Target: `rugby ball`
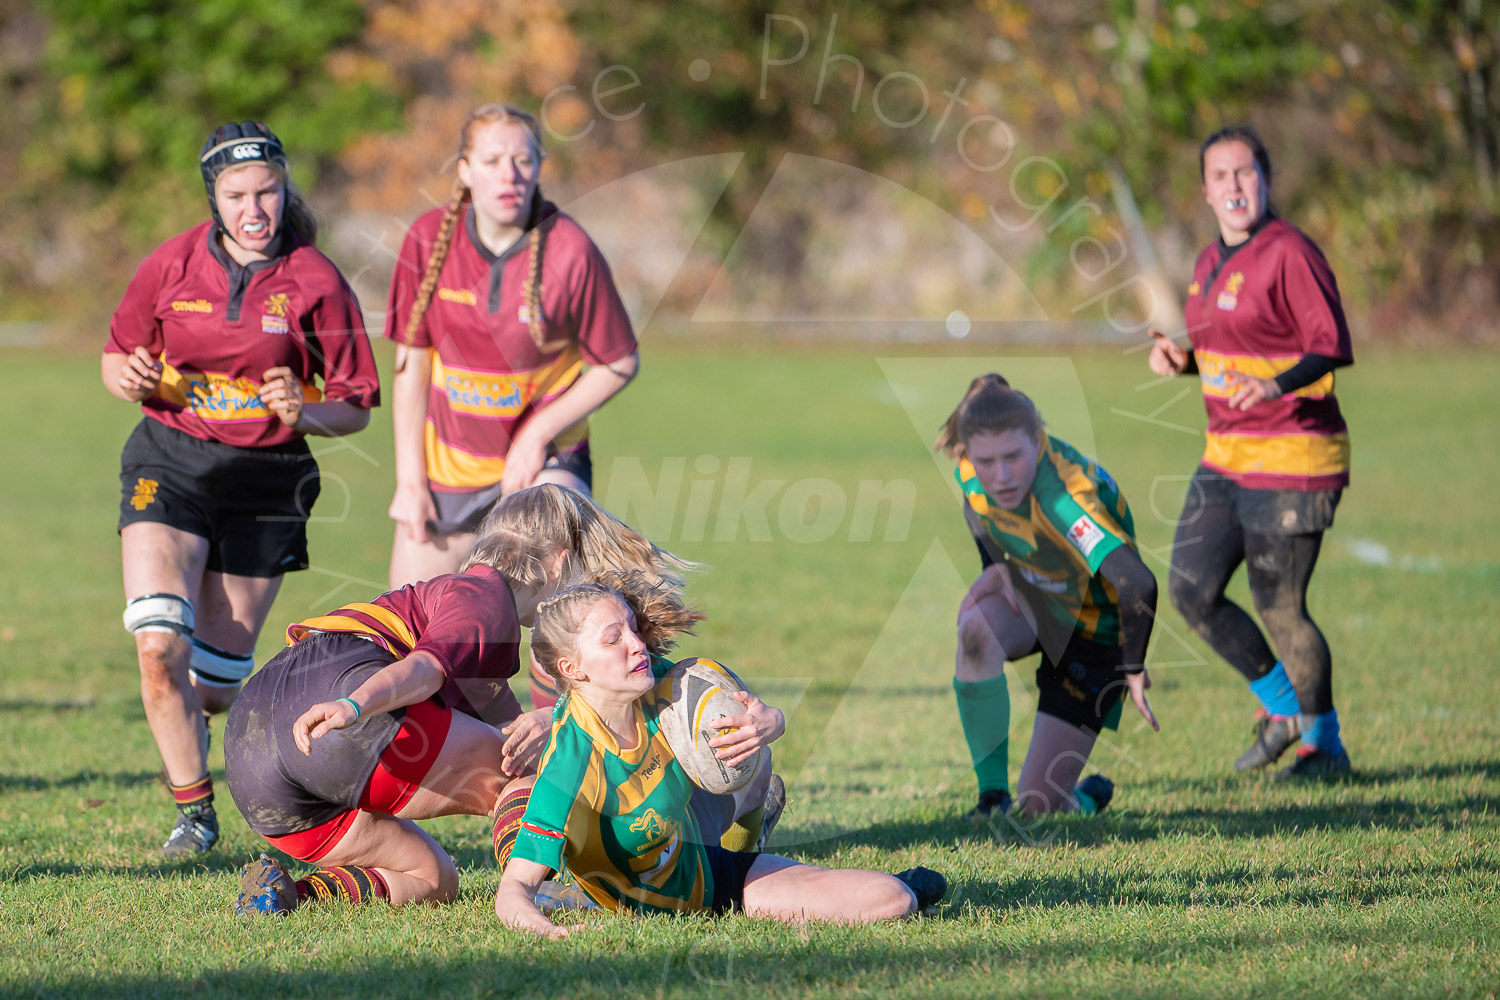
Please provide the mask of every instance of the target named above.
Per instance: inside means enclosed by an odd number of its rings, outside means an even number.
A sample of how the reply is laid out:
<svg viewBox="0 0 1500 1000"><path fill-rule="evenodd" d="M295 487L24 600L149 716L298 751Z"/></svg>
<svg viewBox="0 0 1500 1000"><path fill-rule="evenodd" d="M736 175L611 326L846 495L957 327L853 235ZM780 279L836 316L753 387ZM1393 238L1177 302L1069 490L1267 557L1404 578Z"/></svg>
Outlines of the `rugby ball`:
<svg viewBox="0 0 1500 1000"><path fill-rule="evenodd" d="M714 660L688 658L675 664L663 679L669 686L666 697L657 703L659 725L666 742L689 779L697 786L713 794L731 793L742 788L754 778L768 749L764 748L733 767L718 759L707 741L726 731L715 724L721 718L744 714L744 705L733 697L733 692L748 690L735 674Z"/></svg>

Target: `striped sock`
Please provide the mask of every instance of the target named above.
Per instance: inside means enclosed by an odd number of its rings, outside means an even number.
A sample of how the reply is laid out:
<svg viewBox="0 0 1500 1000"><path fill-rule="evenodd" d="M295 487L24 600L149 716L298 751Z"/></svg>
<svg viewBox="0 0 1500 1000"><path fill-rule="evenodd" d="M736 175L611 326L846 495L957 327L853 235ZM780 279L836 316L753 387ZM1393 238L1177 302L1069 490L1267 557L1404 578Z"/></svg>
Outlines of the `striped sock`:
<svg viewBox="0 0 1500 1000"><path fill-rule="evenodd" d="M168 783L179 811L188 811L211 804L213 799L213 784L210 776L206 773L201 779L181 786Z"/></svg>
<svg viewBox="0 0 1500 1000"><path fill-rule="evenodd" d="M314 899L320 901L338 899L351 904L369 903L377 899L389 900L390 896L388 885L377 869L371 867L339 866L315 870L296 882L299 903Z"/></svg>
<svg viewBox="0 0 1500 1000"><path fill-rule="evenodd" d="M523 818L529 801L531 791L529 787L503 795L496 809L493 831L493 844L497 864L502 874L515 847Z"/></svg>

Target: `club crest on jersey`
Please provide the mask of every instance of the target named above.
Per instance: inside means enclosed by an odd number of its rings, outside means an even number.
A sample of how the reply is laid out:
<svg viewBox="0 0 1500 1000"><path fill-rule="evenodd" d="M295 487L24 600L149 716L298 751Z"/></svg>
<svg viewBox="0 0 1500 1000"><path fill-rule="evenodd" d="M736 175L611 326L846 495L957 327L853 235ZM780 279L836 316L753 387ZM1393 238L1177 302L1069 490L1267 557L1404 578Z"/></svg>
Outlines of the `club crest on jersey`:
<svg viewBox="0 0 1500 1000"><path fill-rule="evenodd" d="M1236 271L1230 275L1226 281L1225 290L1220 293L1217 300L1217 306L1220 310L1233 311L1237 304L1237 295L1243 286L1245 279L1243 273Z"/></svg>
<svg viewBox="0 0 1500 1000"><path fill-rule="evenodd" d="M663 817L653 808L647 808L643 814L630 825L630 831L644 834L646 839L639 849L643 850L648 849L675 835L677 828L676 822L668 817Z"/></svg>
<svg viewBox="0 0 1500 1000"><path fill-rule="evenodd" d="M1086 515L1082 515L1072 524L1067 533L1068 539L1086 559L1098 544L1104 539L1105 535L1102 529L1090 518Z"/></svg>
<svg viewBox="0 0 1500 1000"><path fill-rule="evenodd" d="M274 293L268 296L263 306L262 327L263 333L270 334L289 334L289 322L288 317L290 310L289 293Z"/></svg>

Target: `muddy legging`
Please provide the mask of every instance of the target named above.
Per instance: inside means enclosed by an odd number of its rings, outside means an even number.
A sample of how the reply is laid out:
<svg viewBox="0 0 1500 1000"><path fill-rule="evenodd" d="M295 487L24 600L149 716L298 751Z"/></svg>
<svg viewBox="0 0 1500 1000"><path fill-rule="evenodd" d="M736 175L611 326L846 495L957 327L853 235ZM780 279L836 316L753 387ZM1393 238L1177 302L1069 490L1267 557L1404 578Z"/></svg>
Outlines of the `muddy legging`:
<svg viewBox="0 0 1500 1000"><path fill-rule="evenodd" d="M1169 590L1171 601L1198 635L1251 682L1272 670L1278 658L1250 614L1225 596L1226 587L1238 566L1245 562L1256 610L1270 633L1304 714L1322 714L1332 710L1331 653L1322 632L1308 614L1306 598L1309 581L1319 555L1324 531L1330 524L1340 493L1247 490L1201 469L1191 482L1174 543Z"/></svg>

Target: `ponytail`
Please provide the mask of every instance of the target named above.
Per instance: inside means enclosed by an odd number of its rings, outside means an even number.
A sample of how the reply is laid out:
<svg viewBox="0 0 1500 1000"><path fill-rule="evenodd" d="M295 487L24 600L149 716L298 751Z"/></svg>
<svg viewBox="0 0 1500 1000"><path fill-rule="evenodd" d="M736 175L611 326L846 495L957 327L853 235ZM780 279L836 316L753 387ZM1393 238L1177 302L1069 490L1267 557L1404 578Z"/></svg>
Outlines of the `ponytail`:
<svg viewBox="0 0 1500 1000"><path fill-rule="evenodd" d="M976 433L1001 433L1007 430L1020 429L1038 440L1043 432L1044 423L1032 400L1023 393L1012 388L1003 376L992 372L975 378L970 384L962 400L940 428L933 447L955 459L962 457L965 451L965 442Z"/></svg>

